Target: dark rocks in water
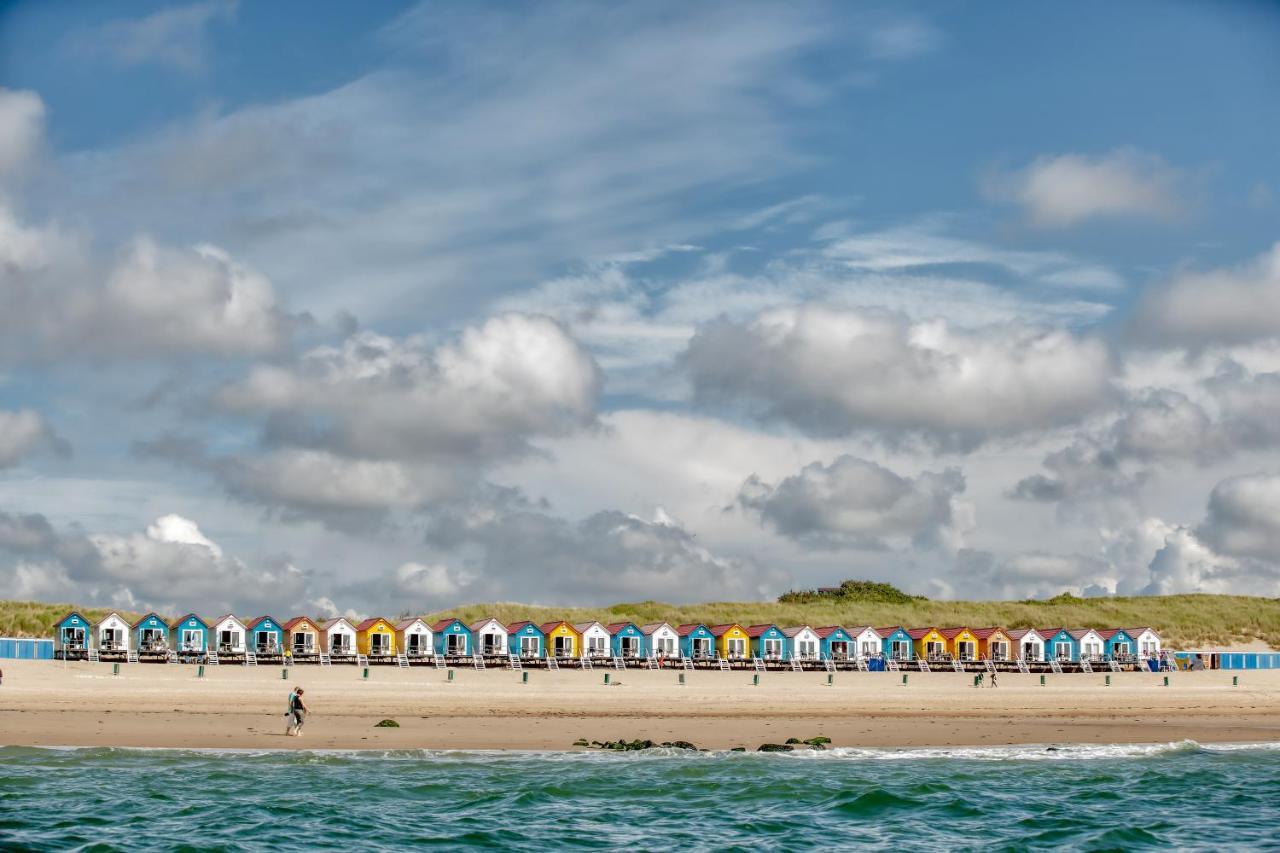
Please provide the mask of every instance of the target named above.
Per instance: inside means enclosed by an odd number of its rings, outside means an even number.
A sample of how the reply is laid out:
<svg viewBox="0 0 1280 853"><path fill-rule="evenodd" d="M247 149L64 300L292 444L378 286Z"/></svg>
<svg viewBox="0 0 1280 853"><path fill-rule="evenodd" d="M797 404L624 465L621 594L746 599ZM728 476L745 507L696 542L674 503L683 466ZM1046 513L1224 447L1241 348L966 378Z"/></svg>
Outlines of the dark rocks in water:
<svg viewBox="0 0 1280 853"><path fill-rule="evenodd" d="M400 724L396 721L392 719L384 719L373 726L376 727L393 728L400 727Z"/></svg>
<svg viewBox="0 0 1280 853"><path fill-rule="evenodd" d="M619 751L638 751L659 748L657 747L693 751L698 751L698 747L690 742L681 740L666 742L655 742L649 739L643 739L608 741L604 742L596 741L587 742L584 738L574 743L574 746L590 746L606 750Z"/></svg>
<svg viewBox="0 0 1280 853"><path fill-rule="evenodd" d="M816 736L804 741L804 743L814 746L822 746L831 743L831 739L824 736Z"/></svg>
<svg viewBox="0 0 1280 853"><path fill-rule="evenodd" d="M802 744L806 742L794 737L790 737L783 743L791 745L798 745Z"/></svg>
<svg viewBox="0 0 1280 853"><path fill-rule="evenodd" d="M695 745L687 741L677 740L678 741L666 742L661 744L663 747L693 751L697 751L698 749Z"/></svg>
<svg viewBox="0 0 1280 853"><path fill-rule="evenodd" d="M591 745L586 739L581 738L574 742L573 746L579 746L586 747Z"/></svg>
<svg viewBox="0 0 1280 853"><path fill-rule="evenodd" d="M746 752L746 748L744 747L735 747L730 750L732 752Z"/></svg>
<svg viewBox="0 0 1280 853"><path fill-rule="evenodd" d="M786 752L793 751L795 747L791 743L786 744L766 743L760 746L757 751L760 752Z"/></svg>

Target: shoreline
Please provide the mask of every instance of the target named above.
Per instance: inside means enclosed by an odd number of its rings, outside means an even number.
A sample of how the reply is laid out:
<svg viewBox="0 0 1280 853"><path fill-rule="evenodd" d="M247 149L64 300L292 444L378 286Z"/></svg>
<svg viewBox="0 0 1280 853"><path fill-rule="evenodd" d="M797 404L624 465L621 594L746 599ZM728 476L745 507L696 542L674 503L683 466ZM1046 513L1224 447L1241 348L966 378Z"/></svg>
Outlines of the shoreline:
<svg viewBox="0 0 1280 853"><path fill-rule="evenodd" d="M1240 673L1241 686L1231 686L1233 672L1174 673L1167 688L1160 675L1137 673L1115 675L1106 687L1103 674L1050 676L1042 688L1037 676L1001 676L999 689L974 689L970 677L947 673L914 675L905 688L893 673L840 673L830 687L821 673L768 673L757 687L744 673L697 672L679 686L675 672L625 671L608 687L593 673L534 673L526 685L515 672L458 670L453 683L436 670L376 670L367 682L352 668L293 668L286 682L277 668L210 667L203 678L195 678L194 666L132 665L113 677L109 665L6 661L0 695L0 745L70 747L387 750L392 749L573 751L576 740L683 740L714 751L823 735L836 747L895 749L1071 744L1262 743L1280 742L1280 670ZM304 685L312 710L301 738L284 738L284 697L294 684ZM398 721L400 728L373 728L384 717Z"/></svg>

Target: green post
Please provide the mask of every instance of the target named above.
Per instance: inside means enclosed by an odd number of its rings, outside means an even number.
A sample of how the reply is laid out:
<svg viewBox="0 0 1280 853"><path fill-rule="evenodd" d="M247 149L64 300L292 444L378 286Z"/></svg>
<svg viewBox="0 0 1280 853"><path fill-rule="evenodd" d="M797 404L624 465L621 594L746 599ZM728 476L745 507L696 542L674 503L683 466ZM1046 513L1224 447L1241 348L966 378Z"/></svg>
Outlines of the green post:
<svg viewBox="0 0 1280 853"><path fill-rule="evenodd" d="M118 676L120 667L119 663L113 663L113 676Z"/></svg>
<svg viewBox="0 0 1280 853"><path fill-rule="evenodd" d="M453 682L455 677L455 670L449 669L447 672L447 678L448 682Z"/></svg>
<svg viewBox="0 0 1280 853"><path fill-rule="evenodd" d="M1163 677L1163 686L1168 687L1169 685L1169 678L1167 675Z"/></svg>
<svg viewBox="0 0 1280 853"><path fill-rule="evenodd" d="M757 673L758 674L753 674L753 686L758 686L759 684L759 674Z"/></svg>
<svg viewBox="0 0 1280 853"><path fill-rule="evenodd" d="M902 677L902 685L907 687L908 683L908 674L903 672Z"/></svg>
<svg viewBox="0 0 1280 853"><path fill-rule="evenodd" d="M685 674L681 672L678 676L678 681L679 685L685 685Z"/></svg>
<svg viewBox="0 0 1280 853"><path fill-rule="evenodd" d="M526 671L522 671L522 683L526 684L529 683L529 673Z"/></svg>
<svg viewBox="0 0 1280 853"><path fill-rule="evenodd" d="M1041 687L1046 685L1046 676L1042 674L1041 674L1039 679Z"/></svg>
<svg viewBox="0 0 1280 853"><path fill-rule="evenodd" d="M1110 686L1111 684L1111 676L1106 674L1105 678L1105 682L1106 686Z"/></svg>
<svg viewBox="0 0 1280 853"><path fill-rule="evenodd" d="M198 666L197 678L203 678L205 673L205 668L203 664Z"/></svg>
<svg viewBox="0 0 1280 853"><path fill-rule="evenodd" d="M288 680L288 667L283 667L282 670L282 680Z"/></svg>
<svg viewBox="0 0 1280 853"><path fill-rule="evenodd" d="M974 674L973 679L973 687L976 688L979 686L979 676Z"/></svg>
<svg viewBox="0 0 1280 853"><path fill-rule="evenodd" d="M1232 679L1232 685L1234 686L1238 686L1238 679L1239 679L1238 675L1234 675Z"/></svg>
<svg viewBox="0 0 1280 853"><path fill-rule="evenodd" d="M363 668L362 678L366 681L369 677L369 670L368 666Z"/></svg>
<svg viewBox="0 0 1280 853"><path fill-rule="evenodd" d="M834 677L833 674L827 674L827 686L833 686L833 681Z"/></svg>
<svg viewBox="0 0 1280 853"><path fill-rule="evenodd" d="M607 686L610 684L610 677L609 673L605 673L603 677L603 684Z"/></svg>

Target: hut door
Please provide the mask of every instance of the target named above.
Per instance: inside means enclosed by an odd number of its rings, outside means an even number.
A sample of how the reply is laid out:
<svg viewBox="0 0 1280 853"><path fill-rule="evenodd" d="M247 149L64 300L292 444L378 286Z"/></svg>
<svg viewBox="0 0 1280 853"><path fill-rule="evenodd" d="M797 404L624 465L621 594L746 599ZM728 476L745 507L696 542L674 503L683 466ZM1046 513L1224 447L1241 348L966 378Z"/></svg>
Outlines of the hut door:
<svg viewBox="0 0 1280 853"><path fill-rule="evenodd" d="M908 660L910 656L909 642L904 640L896 640L891 642L890 647L891 653L891 657L896 660Z"/></svg>
<svg viewBox="0 0 1280 853"><path fill-rule="evenodd" d="M182 636L182 649L186 651L200 651L202 646L201 637L201 632L193 629L184 629Z"/></svg>
<svg viewBox="0 0 1280 853"><path fill-rule="evenodd" d="M385 655L389 646L388 641L388 635L381 633L372 633L370 636L370 650L372 655Z"/></svg>
<svg viewBox="0 0 1280 853"><path fill-rule="evenodd" d="M520 639L520 651L521 657L538 657L540 652L540 647L539 638L532 636L522 636Z"/></svg>
<svg viewBox="0 0 1280 853"><path fill-rule="evenodd" d="M848 643L843 641L834 641L830 643L831 657L838 660L843 660L849 658L848 649Z"/></svg>
<svg viewBox="0 0 1280 853"><path fill-rule="evenodd" d="M926 643L926 656L930 658L941 657L944 653L945 647L943 642L930 641Z"/></svg>
<svg viewBox="0 0 1280 853"><path fill-rule="evenodd" d="M961 642L957 644L959 656L961 660L973 660L975 657L975 647L973 642Z"/></svg>
<svg viewBox="0 0 1280 853"><path fill-rule="evenodd" d="M458 634L449 634L446 639L446 652L450 655L463 655L466 653L465 636Z"/></svg>
<svg viewBox="0 0 1280 853"><path fill-rule="evenodd" d="M691 644L692 656L696 658L712 657L711 648L711 640L708 638L693 638Z"/></svg>
<svg viewBox="0 0 1280 853"><path fill-rule="evenodd" d="M114 628L104 628L101 633L100 645L103 650L113 650L119 647L121 640L121 633L120 629Z"/></svg>
<svg viewBox="0 0 1280 853"><path fill-rule="evenodd" d="M82 628L63 628L63 641L64 647L72 649L81 649L85 647L85 630Z"/></svg>
<svg viewBox="0 0 1280 853"><path fill-rule="evenodd" d="M1001 642L993 642L989 644L991 660L1003 661L1007 659L1008 651L1007 643Z"/></svg>
<svg viewBox="0 0 1280 853"><path fill-rule="evenodd" d="M632 637L621 637L619 641L620 650L623 657L639 657L639 643L638 638Z"/></svg>
<svg viewBox="0 0 1280 853"><path fill-rule="evenodd" d="M420 655L422 646L422 635L415 633L409 633L406 637L408 655Z"/></svg>
<svg viewBox="0 0 1280 853"><path fill-rule="evenodd" d="M156 648L162 648L164 644L161 630L148 628L143 630L141 636L142 646L144 650Z"/></svg>
<svg viewBox="0 0 1280 853"><path fill-rule="evenodd" d="M573 651L572 638L563 635L554 637L554 653L556 657L573 657Z"/></svg>

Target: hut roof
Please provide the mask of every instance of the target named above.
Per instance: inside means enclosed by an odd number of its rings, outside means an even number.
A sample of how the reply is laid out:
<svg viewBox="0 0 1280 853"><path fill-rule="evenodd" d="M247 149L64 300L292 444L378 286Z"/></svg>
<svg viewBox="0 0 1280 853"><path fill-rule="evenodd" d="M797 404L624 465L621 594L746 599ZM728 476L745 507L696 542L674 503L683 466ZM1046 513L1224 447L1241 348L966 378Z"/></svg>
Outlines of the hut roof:
<svg viewBox="0 0 1280 853"><path fill-rule="evenodd" d="M151 612L142 616L135 622L130 627L137 627L147 620L154 618L167 625L156 613Z"/></svg>
<svg viewBox="0 0 1280 853"><path fill-rule="evenodd" d="M1043 635L1037 629L1031 628L1022 628L1020 629L1015 629L1007 630L1006 633L1011 639L1020 639L1032 632L1043 639Z"/></svg>
<svg viewBox="0 0 1280 853"><path fill-rule="evenodd" d="M562 625L566 626L573 627L563 620L560 620L541 624L539 627L543 634L548 634L557 629Z"/></svg>
<svg viewBox="0 0 1280 853"><path fill-rule="evenodd" d="M100 625L113 617L122 622L124 622L123 618L115 611L111 611L105 615L99 620L92 625L96 626ZM211 626L215 623L209 622L208 625Z"/></svg>
<svg viewBox="0 0 1280 853"><path fill-rule="evenodd" d="M1124 629L1130 636L1135 637L1144 632L1148 631L1159 636L1158 632L1154 628L1146 627L1137 627L1135 628L1126 628Z"/></svg>
<svg viewBox="0 0 1280 853"><path fill-rule="evenodd" d="M954 639L962 633L966 632L973 633L967 627L951 627L949 628L939 629L939 633L948 639Z"/></svg>
<svg viewBox="0 0 1280 853"><path fill-rule="evenodd" d="M314 628L320 627L312 620L308 617L304 616L299 616L291 619L282 626L286 631L291 631L296 627L304 623Z"/></svg>
<svg viewBox="0 0 1280 853"><path fill-rule="evenodd" d="M599 626L603 630L604 626L597 621L587 621L589 622L573 623L572 626L577 633L583 633L594 626Z"/></svg>
<svg viewBox="0 0 1280 853"><path fill-rule="evenodd" d="M363 621L356 626L356 631L365 631L371 628L379 622L390 624L388 620L382 617L372 617Z"/></svg>
<svg viewBox="0 0 1280 853"><path fill-rule="evenodd" d="M83 617L78 611L71 611L67 613L54 624L62 624L74 616L78 617L88 625L88 620Z"/></svg>
<svg viewBox="0 0 1280 853"><path fill-rule="evenodd" d="M433 632L439 632L444 630L456 622L463 624L456 618L452 617L448 617L440 620L431 625Z"/></svg>
<svg viewBox="0 0 1280 853"><path fill-rule="evenodd" d="M702 628L707 627L701 623L686 623L679 625L676 629L679 636L687 636Z"/></svg>
<svg viewBox="0 0 1280 853"><path fill-rule="evenodd" d="M1037 629L1039 634L1046 639L1052 638L1060 633L1065 632L1070 633L1067 629L1059 627L1060 628L1051 628Z"/></svg>
<svg viewBox="0 0 1280 853"><path fill-rule="evenodd" d="M651 635L660 628L664 627L673 630L669 623L663 622L656 623L647 623L641 626L640 627L641 632L646 635Z"/></svg>
<svg viewBox="0 0 1280 853"><path fill-rule="evenodd" d="M728 623L730 624L725 624L710 626L709 629L713 635L718 637L723 635L731 630L735 628L742 630L742 627L736 623Z"/></svg>
<svg viewBox="0 0 1280 853"><path fill-rule="evenodd" d="M1101 629L1096 632L1105 640L1110 640L1118 634L1122 632L1128 634L1127 629L1115 628L1108 629Z"/></svg>
<svg viewBox="0 0 1280 853"><path fill-rule="evenodd" d="M280 623L268 615L263 615L249 620L245 623L247 627L251 629L256 627L262 621L270 619L278 625Z"/></svg>
<svg viewBox="0 0 1280 853"><path fill-rule="evenodd" d="M237 623L243 626L245 623L233 614L227 613L220 616L208 623L212 626L215 626L228 619L232 619Z"/></svg>
<svg viewBox="0 0 1280 853"><path fill-rule="evenodd" d="M825 626L815 629L815 633L817 633L820 638L827 638L839 631L843 631L847 634L853 633L841 626Z"/></svg>
<svg viewBox="0 0 1280 853"><path fill-rule="evenodd" d="M505 628L495 617L487 617L471 623L469 627L473 631L477 631L492 623L501 627L505 630Z"/></svg>
<svg viewBox="0 0 1280 853"><path fill-rule="evenodd" d="M776 629L778 626L771 624L759 624L746 627L746 631L749 636L753 638L758 638L771 629Z"/></svg>
<svg viewBox="0 0 1280 853"><path fill-rule="evenodd" d="M512 623L506 626L507 633L515 633L528 626L533 626L542 632L541 628L530 620L525 620Z"/></svg>
<svg viewBox="0 0 1280 853"><path fill-rule="evenodd" d="M207 629L212 626L197 614L189 613L168 624L171 629L177 628L180 624L190 618L195 618Z"/></svg>
<svg viewBox="0 0 1280 853"><path fill-rule="evenodd" d="M813 629L808 626L793 626L793 627L782 628L782 633L789 638L794 638L801 633L805 631L813 632Z"/></svg>
<svg viewBox="0 0 1280 853"><path fill-rule="evenodd" d="M426 622L419 617L413 617L397 623L395 626L397 630L403 631L406 630L415 623L420 622L426 627Z"/></svg>
<svg viewBox="0 0 1280 853"><path fill-rule="evenodd" d="M976 637L980 639L986 639L997 633L1002 633L1009 637L1009 634L999 627L989 627L970 629L970 632Z"/></svg>
<svg viewBox="0 0 1280 853"><path fill-rule="evenodd" d="M917 640L924 638L927 635L938 630L932 627L927 628L919 628L907 629L907 633L912 639Z"/></svg>
<svg viewBox="0 0 1280 853"><path fill-rule="evenodd" d="M337 617L324 621L321 625L322 628L327 631L337 624L340 623L345 623L354 629L354 625L349 620L344 617Z"/></svg>
<svg viewBox="0 0 1280 853"><path fill-rule="evenodd" d="M1075 640L1082 640L1087 635L1091 633L1097 634L1099 633L1091 629L1084 628L1086 629L1073 629L1068 632Z"/></svg>
<svg viewBox="0 0 1280 853"><path fill-rule="evenodd" d="M901 626L888 626L884 627L875 628L876 632L883 637L887 637L896 632L906 630Z"/></svg>
<svg viewBox="0 0 1280 853"><path fill-rule="evenodd" d="M624 630L629 626L635 627L633 622L619 622L617 623L611 623L605 626L606 629L612 636Z"/></svg>

